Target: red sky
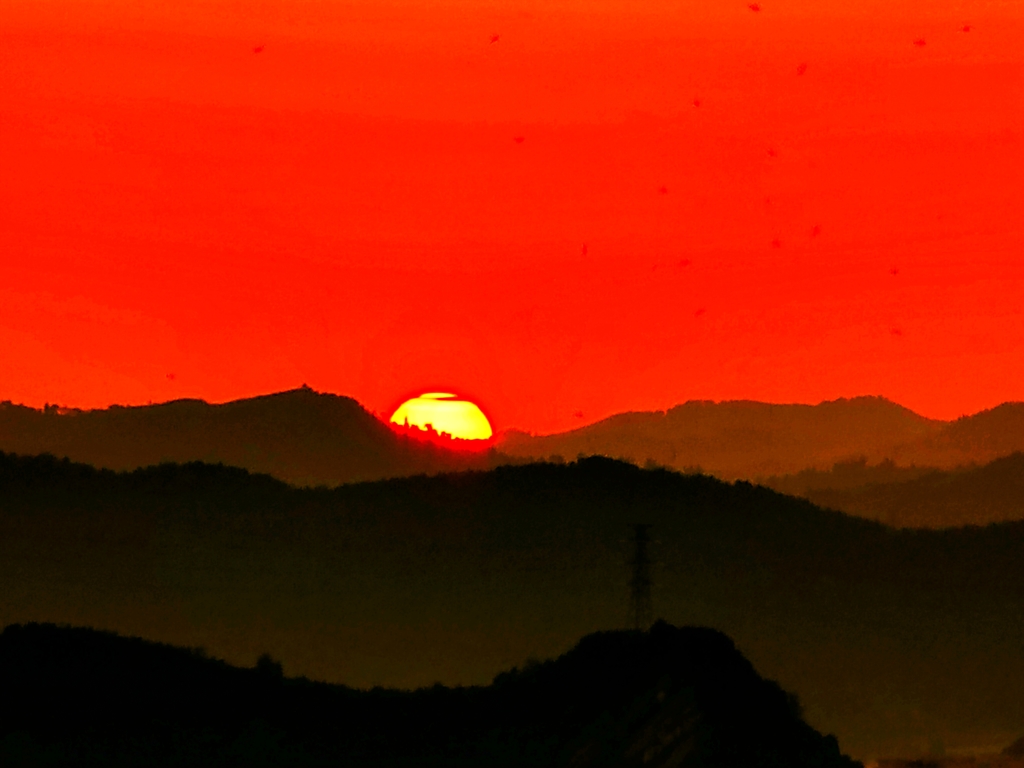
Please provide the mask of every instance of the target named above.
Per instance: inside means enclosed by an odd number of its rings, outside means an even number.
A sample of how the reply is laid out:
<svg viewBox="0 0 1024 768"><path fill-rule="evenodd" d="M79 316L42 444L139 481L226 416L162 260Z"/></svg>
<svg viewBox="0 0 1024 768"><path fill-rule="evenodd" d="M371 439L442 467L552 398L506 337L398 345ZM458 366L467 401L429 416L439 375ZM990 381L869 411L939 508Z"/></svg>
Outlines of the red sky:
<svg viewBox="0 0 1024 768"><path fill-rule="evenodd" d="M755 12L744 2L695 0L313 1L4 0L0 22L0 399L88 407L195 397L219 402L299 386L351 395L378 412L421 390L459 391L479 401L498 428L558 431L625 410L662 408L693 398L810 402L862 394L882 394L926 415L948 419L1024 396L1024 3L960 0L764 0Z"/></svg>

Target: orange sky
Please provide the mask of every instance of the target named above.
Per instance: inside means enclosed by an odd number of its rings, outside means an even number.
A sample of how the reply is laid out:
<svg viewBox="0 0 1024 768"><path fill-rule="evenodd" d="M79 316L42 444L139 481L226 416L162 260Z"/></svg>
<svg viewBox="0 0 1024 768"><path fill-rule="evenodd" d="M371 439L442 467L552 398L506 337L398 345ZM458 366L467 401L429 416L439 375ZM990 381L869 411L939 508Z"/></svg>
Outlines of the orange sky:
<svg viewBox="0 0 1024 768"><path fill-rule="evenodd" d="M950 418L1024 396L1024 3L940 0L820 2L764 0L755 12L744 2L609 0L535 2L268 0L262 1L4 0L0 19L0 399L90 407L192 396L220 401L299 386L351 395L380 412L423 390L455 391L478 400L498 427L559 431L623 410L662 408L693 398L814 402L859 394L882 394L929 416Z"/></svg>

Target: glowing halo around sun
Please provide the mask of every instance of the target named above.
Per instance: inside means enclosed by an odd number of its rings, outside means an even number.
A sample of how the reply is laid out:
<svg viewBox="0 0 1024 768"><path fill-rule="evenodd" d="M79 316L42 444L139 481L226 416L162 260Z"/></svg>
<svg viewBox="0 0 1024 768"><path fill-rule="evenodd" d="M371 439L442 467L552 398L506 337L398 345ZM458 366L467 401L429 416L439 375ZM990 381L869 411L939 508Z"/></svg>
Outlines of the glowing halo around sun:
<svg viewBox="0 0 1024 768"><path fill-rule="evenodd" d="M440 392L429 392L406 401L397 408L390 419L391 423L401 426L413 426L425 430L431 428L438 433L448 433L452 438L470 440L488 440L494 435L489 421L477 405L467 400L459 399L456 394Z"/></svg>

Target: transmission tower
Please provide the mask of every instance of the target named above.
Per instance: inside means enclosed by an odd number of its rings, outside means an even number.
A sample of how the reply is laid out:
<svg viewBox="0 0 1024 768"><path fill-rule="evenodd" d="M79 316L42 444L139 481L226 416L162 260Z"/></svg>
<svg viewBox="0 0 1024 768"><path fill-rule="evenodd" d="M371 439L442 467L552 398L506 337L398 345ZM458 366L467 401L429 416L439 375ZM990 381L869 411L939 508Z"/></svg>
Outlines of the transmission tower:
<svg viewBox="0 0 1024 768"><path fill-rule="evenodd" d="M630 563L632 567L632 577L630 583L630 618L634 629L644 631L650 627L653 621L653 612L651 594L651 562L648 551L648 545L650 541L648 531L652 526L648 524L631 524L634 534L634 556Z"/></svg>

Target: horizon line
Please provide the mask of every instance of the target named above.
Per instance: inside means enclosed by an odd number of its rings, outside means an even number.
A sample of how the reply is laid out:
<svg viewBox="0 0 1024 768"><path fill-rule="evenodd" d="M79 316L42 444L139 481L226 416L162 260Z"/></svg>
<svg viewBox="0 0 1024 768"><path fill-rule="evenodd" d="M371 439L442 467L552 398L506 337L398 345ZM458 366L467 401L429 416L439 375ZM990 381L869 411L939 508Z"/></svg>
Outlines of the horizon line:
<svg viewBox="0 0 1024 768"><path fill-rule="evenodd" d="M717 405L744 404L788 407L799 406L813 408L831 404L861 400L879 400L903 409L916 416L927 421L949 424L993 410L1002 406L1024 403L1017 400L1006 400L971 413L963 413L956 418L945 419L926 416L884 395L874 394L862 394L821 400L815 403L794 401L782 402L744 398L721 399L691 398L662 408L642 409L629 409L613 412L577 426L559 431L538 433L522 427L510 426L495 430L494 437L514 432L536 437L544 437L571 433L619 416L635 414L664 414L673 409L692 404L706 404ZM40 412L56 409L58 414L77 413L86 413L116 409L142 408L163 406L183 402L194 402L213 407L301 392L309 392L315 395L349 399L386 425L391 415L382 414L371 408L354 396L334 392L318 390L304 383L297 387L224 400L213 401L198 397L180 397L164 401L137 403L111 403L105 406L89 408L47 402L41 407L15 402L9 399L0 401L0 407L21 407Z"/></svg>

